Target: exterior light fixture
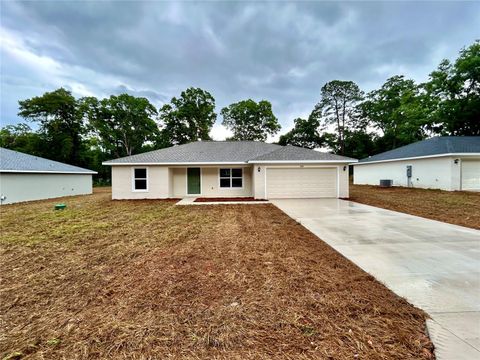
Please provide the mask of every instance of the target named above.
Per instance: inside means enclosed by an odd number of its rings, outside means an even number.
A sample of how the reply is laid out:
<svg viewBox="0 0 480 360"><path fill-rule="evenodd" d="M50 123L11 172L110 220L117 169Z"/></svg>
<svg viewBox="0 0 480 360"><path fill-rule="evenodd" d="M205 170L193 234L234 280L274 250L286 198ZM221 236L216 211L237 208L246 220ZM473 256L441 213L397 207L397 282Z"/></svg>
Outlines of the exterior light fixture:
<svg viewBox="0 0 480 360"><path fill-rule="evenodd" d="M347 166L343 166L343 171L346 171Z"/></svg>
<svg viewBox="0 0 480 360"><path fill-rule="evenodd" d="M454 162L456 164L458 164L459 160L460 159L455 159Z"/></svg>
<svg viewBox="0 0 480 360"><path fill-rule="evenodd" d="M259 166L257 170L259 173L261 171L261 167Z"/></svg>

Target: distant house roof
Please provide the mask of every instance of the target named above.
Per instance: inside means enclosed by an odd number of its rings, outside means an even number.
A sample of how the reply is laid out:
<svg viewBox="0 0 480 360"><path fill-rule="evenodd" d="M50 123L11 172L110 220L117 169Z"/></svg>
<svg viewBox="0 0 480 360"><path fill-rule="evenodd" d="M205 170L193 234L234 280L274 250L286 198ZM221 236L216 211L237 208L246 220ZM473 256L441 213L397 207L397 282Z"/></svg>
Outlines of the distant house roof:
<svg viewBox="0 0 480 360"><path fill-rule="evenodd" d="M315 151L292 146L283 146L261 142L251 141L198 141L190 143L171 147L104 162L104 165L158 164L223 164L221 163L233 164L248 163L286 161L299 162L303 161L312 162L332 161L345 162L351 162L356 160L349 158Z"/></svg>
<svg viewBox="0 0 480 360"><path fill-rule="evenodd" d="M0 172L25 173L61 173L84 174L96 174L96 172L86 169L55 161L3 148L0 148Z"/></svg>
<svg viewBox="0 0 480 360"><path fill-rule="evenodd" d="M435 137L414 143L385 152L360 160L357 165L365 163L392 161L403 159L423 157L431 157L461 154L480 154L480 136L443 136L439 137Z"/></svg>

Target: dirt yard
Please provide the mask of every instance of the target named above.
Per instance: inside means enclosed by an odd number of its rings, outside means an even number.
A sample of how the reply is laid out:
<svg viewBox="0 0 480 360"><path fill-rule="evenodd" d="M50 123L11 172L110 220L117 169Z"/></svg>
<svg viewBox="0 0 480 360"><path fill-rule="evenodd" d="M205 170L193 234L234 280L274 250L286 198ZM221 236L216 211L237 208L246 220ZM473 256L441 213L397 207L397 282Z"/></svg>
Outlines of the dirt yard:
<svg viewBox="0 0 480 360"><path fill-rule="evenodd" d="M418 189L397 187L387 188L381 188L377 186L359 185L354 185L350 184L350 200L365 204L410 214L422 217L468 227L476 229L480 229L480 193L476 192L444 191L440 190Z"/></svg>
<svg viewBox="0 0 480 360"><path fill-rule="evenodd" d="M0 358L73 359L121 358L138 359L388 359L431 359L432 344L425 334L425 314L391 292L272 205L174 206L173 201L111 201L108 189L103 189L90 196L60 199L68 205L65 211L53 211L55 200L1 207L1 249Z"/></svg>

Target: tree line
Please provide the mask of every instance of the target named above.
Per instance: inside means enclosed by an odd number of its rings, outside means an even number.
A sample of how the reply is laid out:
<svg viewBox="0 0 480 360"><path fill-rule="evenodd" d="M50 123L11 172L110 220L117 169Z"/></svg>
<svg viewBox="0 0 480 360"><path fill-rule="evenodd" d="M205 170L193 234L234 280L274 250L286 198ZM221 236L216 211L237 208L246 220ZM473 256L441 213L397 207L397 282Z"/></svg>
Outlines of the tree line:
<svg viewBox="0 0 480 360"><path fill-rule="evenodd" d="M435 71L431 73L427 82L419 84L401 75L391 77L378 89L365 93L355 82L336 80L328 82L321 88L319 100L306 119L296 118L292 130L280 136L279 144L290 144L310 148L328 148L335 153L356 158L361 158L411 143L435 135L480 135L480 42L476 41L469 47L462 49L454 63L444 59ZM0 146L98 171L96 183L109 182L109 169L101 166L102 161L199 140L210 140L210 132L217 119L214 97L206 90L190 87L158 109L145 98L125 94L115 95L102 99L91 97L75 98L70 91L62 88L19 102L19 116L38 125L38 130L33 131L27 123L6 126L0 129ZM250 140L263 141L279 132L281 128L270 102L263 100L258 102L248 99L221 108L222 124L233 133L231 140Z"/></svg>

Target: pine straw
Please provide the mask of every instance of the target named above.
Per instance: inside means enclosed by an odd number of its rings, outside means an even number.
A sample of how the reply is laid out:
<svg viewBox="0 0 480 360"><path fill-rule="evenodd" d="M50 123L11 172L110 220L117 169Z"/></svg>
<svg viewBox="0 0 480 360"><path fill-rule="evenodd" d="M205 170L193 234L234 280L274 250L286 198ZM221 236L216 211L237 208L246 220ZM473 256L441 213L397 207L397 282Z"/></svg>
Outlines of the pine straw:
<svg viewBox="0 0 480 360"><path fill-rule="evenodd" d="M452 191L448 191L429 189L407 188L400 187L382 188L377 186L359 185L350 185L350 200L357 202L427 218L476 229L480 229L480 192Z"/></svg>
<svg viewBox="0 0 480 360"><path fill-rule="evenodd" d="M201 359L420 359L431 358L432 345L425 333L425 314L397 296L272 205L230 205L178 207L167 201L110 201L108 192L102 191L91 196L62 199L69 206L63 211L53 211L55 200L1 207L2 248L0 256L2 277L0 311L1 316L0 355L52 359L60 358Z"/></svg>

